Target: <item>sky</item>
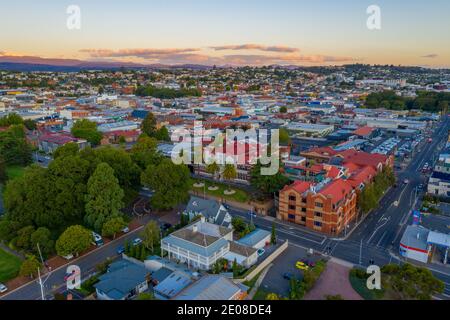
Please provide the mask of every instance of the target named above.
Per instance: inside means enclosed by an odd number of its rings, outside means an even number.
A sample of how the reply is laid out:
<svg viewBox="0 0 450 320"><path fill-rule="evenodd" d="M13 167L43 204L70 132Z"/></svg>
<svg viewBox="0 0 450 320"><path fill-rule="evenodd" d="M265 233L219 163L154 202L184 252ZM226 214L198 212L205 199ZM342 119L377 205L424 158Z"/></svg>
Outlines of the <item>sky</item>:
<svg viewBox="0 0 450 320"><path fill-rule="evenodd" d="M450 18L450 1L446 0L273 0L269 1L261 0L96 0L16 0L0 2L0 56L37 56L47 58L55 58L173 64L188 63L227 65L258 65L271 64L308 65L335 65L353 63L412 65L436 67L450 67ZM369 5L378 5L381 11L381 30L369 30L365 24L369 16L366 11ZM70 15L66 12L68 5L76 5L81 9L80 29L71 30L67 28L67 20Z"/></svg>

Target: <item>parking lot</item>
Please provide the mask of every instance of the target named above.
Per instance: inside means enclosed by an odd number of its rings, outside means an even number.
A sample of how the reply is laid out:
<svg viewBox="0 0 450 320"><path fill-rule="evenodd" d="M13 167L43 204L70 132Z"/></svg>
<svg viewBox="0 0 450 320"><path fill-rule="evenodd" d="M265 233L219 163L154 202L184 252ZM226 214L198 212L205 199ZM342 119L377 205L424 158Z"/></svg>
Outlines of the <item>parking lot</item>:
<svg viewBox="0 0 450 320"><path fill-rule="evenodd" d="M295 267L296 262L302 259L307 259L313 261L319 260L319 256L308 257L306 250L292 245L289 245L287 249L274 261L272 266L269 270L261 284L261 288L268 292L275 293L281 296L287 297L289 294L290 285L289 280L284 278L285 273L291 274L299 279L303 278L303 272Z"/></svg>

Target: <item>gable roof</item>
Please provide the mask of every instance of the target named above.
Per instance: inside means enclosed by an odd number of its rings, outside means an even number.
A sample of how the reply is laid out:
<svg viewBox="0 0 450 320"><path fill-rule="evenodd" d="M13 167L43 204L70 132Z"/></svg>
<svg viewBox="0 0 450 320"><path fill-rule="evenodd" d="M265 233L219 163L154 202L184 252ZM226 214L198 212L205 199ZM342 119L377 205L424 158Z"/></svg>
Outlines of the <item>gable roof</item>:
<svg viewBox="0 0 450 320"><path fill-rule="evenodd" d="M188 212L200 213L208 219L211 218L216 218L220 208L220 203L216 201L212 200L199 198L200 197L191 196L191 197L186 207L185 211Z"/></svg>
<svg viewBox="0 0 450 320"><path fill-rule="evenodd" d="M99 277L99 282L93 286L103 292L111 298L119 300L127 297L132 290L142 283L146 281L146 277L148 272L143 265L139 265L125 260L121 260L116 263L111 264L109 271L105 274Z"/></svg>
<svg viewBox="0 0 450 320"><path fill-rule="evenodd" d="M229 300L242 291L242 288L229 279L219 275L206 275L197 281L186 288L175 297L174 300Z"/></svg>
<svg viewBox="0 0 450 320"><path fill-rule="evenodd" d="M296 180L293 184L285 186L282 191L286 191L293 190L301 194L308 190L312 184L311 182L303 181L298 180L297 182Z"/></svg>

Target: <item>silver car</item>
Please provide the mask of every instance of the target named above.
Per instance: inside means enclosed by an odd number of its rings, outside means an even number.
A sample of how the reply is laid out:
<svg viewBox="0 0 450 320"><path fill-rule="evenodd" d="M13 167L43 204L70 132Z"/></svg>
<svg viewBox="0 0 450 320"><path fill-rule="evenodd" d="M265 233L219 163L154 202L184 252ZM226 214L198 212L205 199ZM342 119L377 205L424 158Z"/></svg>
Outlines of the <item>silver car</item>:
<svg viewBox="0 0 450 320"><path fill-rule="evenodd" d="M5 293L8 289L4 284L0 283L0 293Z"/></svg>

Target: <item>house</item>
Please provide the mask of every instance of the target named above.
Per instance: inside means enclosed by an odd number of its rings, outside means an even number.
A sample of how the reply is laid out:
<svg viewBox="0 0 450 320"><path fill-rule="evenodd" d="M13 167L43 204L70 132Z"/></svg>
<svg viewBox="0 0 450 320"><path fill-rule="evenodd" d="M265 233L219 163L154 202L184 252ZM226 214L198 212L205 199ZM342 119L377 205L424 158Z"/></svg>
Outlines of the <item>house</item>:
<svg viewBox="0 0 450 320"><path fill-rule="evenodd" d="M173 259L187 264L189 268L193 268L203 270L210 270L217 261L221 259L225 259L232 263L235 259L242 266L249 267L255 264L257 260L257 250L237 243L233 241L233 229L217 225L206 221L204 216L200 220L174 232L161 240L161 248L162 254L167 251L169 259Z"/></svg>
<svg viewBox="0 0 450 320"><path fill-rule="evenodd" d="M206 275L187 287L177 295L174 298L174 300L221 300L243 300L247 295L248 288L241 284L236 284L231 280L220 275Z"/></svg>
<svg viewBox="0 0 450 320"><path fill-rule="evenodd" d="M306 181L297 181L290 185L284 187L280 192L278 218L282 220L302 225L310 229L332 235L337 235L341 233L352 220L356 218L356 204L357 195L350 183L341 178L333 180L328 178L317 184Z"/></svg>
<svg viewBox="0 0 450 320"><path fill-rule="evenodd" d="M38 142L39 150L48 153L52 153L59 147L64 145L68 143L76 143L79 147L80 150L90 145L86 140L76 138L68 134L58 133L47 133L38 137Z"/></svg>
<svg viewBox="0 0 450 320"><path fill-rule="evenodd" d="M148 290L148 277L149 273L143 264L133 261L122 259L109 265L107 273L99 277L99 282L94 285L98 299L103 300L125 300L130 299L147 290Z"/></svg>
<svg viewBox="0 0 450 320"><path fill-rule="evenodd" d="M257 228L255 230L238 240L237 243L250 247L257 249L259 249L263 248L269 244L270 242L271 236L271 232L261 229Z"/></svg>
<svg viewBox="0 0 450 320"><path fill-rule="evenodd" d="M173 271L164 279L153 288L155 297L161 300L166 300L171 299L174 297L185 288L192 283L192 279L182 272L178 271Z"/></svg>
<svg viewBox="0 0 450 320"><path fill-rule="evenodd" d="M199 215L205 217L206 221L225 227L230 228L232 227L231 222L232 218L225 207L217 201L199 198L199 197L192 196L183 213L184 214L188 215L191 221Z"/></svg>

